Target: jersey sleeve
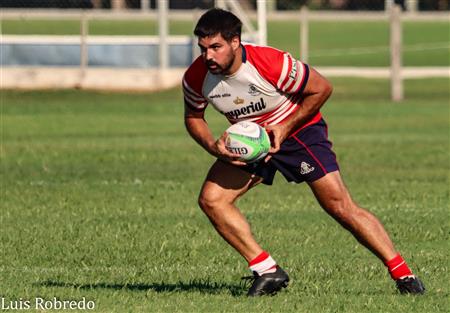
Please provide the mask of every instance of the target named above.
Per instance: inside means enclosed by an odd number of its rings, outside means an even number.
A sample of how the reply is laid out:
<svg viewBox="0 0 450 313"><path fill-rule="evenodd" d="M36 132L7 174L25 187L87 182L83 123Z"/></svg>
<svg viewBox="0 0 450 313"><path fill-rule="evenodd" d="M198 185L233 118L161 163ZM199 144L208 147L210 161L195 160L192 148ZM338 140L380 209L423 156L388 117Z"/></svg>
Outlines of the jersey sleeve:
<svg viewBox="0 0 450 313"><path fill-rule="evenodd" d="M255 46L245 45L248 55L248 59L256 68L260 74L274 86L282 92L290 94L297 94L302 93L307 83L309 76L309 66L294 58L288 53L269 47Z"/></svg>
<svg viewBox="0 0 450 313"><path fill-rule="evenodd" d="M200 57L196 60L192 64L185 73L182 82L184 97L184 101L186 105L190 108L195 111L202 111L206 109L208 103L202 93L203 83L207 73L207 70L202 61Z"/></svg>

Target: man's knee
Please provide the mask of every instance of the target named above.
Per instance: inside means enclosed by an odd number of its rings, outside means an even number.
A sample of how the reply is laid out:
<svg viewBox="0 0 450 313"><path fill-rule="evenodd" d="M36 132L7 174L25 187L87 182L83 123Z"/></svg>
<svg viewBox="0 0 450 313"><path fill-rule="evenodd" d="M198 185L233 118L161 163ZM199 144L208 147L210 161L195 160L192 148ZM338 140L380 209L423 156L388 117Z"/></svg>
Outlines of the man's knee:
<svg viewBox="0 0 450 313"><path fill-rule="evenodd" d="M360 207L354 202L350 199L348 200L340 200L332 201L331 207L327 209L328 213L334 218L341 224L347 228L353 228L354 225L358 225L362 223L366 224L374 221L376 218L373 214L366 210Z"/></svg>
<svg viewBox="0 0 450 313"><path fill-rule="evenodd" d="M357 217L361 209L350 199L342 197L337 197L335 198L331 198L328 202L325 208L328 213L334 218L341 223L348 225L352 223Z"/></svg>
<svg viewBox="0 0 450 313"><path fill-rule="evenodd" d="M198 203L201 209L205 212L209 212L221 207L224 202L226 201L224 196L220 193L216 191L204 188L200 193L200 194L198 198Z"/></svg>
<svg viewBox="0 0 450 313"><path fill-rule="evenodd" d="M215 200L207 194L206 194L203 192L201 192L198 198L198 203L200 207L203 211L208 210L208 208L210 208L214 206L214 204Z"/></svg>

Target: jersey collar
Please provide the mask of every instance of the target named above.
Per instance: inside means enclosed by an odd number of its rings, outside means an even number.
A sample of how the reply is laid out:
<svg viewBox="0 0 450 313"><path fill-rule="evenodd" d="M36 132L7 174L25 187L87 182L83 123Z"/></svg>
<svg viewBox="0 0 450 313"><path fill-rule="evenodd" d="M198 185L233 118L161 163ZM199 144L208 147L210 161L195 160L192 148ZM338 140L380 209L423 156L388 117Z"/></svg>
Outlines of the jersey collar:
<svg viewBox="0 0 450 313"><path fill-rule="evenodd" d="M241 44L242 52L242 63L246 63L247 57L246 53L246 49L245 49L244 45Z"/></svg>

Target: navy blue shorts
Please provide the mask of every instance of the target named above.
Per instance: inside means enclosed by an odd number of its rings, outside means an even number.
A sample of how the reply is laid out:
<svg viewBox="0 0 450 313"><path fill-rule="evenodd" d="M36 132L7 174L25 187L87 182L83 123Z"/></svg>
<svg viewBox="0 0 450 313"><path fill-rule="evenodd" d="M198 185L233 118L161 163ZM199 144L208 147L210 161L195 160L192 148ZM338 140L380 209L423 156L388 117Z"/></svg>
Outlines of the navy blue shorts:
<svg viewBox="0 0 450 313"><path fill-rule="evenodd" d="M282 143L280 149L267 163L263 160L256 163L245 165L242 169L263 178L263 183L269 185L273 183L274 176L277 171L281 172L287 181L296 183L307 182L312 182L326 175L327 173L339 170L335 154L332 150L332 144L328 139L327 125L323 119L318 122L303 129L291 136Z"/></svg>

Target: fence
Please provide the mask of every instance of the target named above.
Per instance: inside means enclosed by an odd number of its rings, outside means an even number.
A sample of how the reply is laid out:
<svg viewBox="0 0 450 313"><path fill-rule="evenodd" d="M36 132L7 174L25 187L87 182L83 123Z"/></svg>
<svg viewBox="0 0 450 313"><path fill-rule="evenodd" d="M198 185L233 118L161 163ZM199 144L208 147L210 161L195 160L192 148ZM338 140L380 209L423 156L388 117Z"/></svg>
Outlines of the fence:
<svg viewBox="0 0 450 313"><path fill-rule="evenodd" d="M15 10L2 10L1 19L58 19L63 18L80 21L80 35L71 37L65 36L64 40L53 38L61 43L65 40L74 45L79 46L79 65L77 69L73 63L71 67L39 67L3 66L2 88L64 87L128 89L150 90L169 87L178 84L185 67L198 52L191 37L187 36L168 36L167 19L196 21L202 11L197 10L192 12L168 10L167 1L165 6L160 6L160 12L150 11L139 11L71 10L67 11ZM429 68L403 68L401 60L401 21L430 20L439 20L448 21L449 16L445 12L440 14L409 12L401 13L399 9L392 9L390 14L383 12L366 12L354 13L322 11L313 11L305 9L301 11L280 12L274 11L249 13L247 19L260 19L257 35L253 34L253 39L264 40L264 20L301 20L301 43L302 59L307 61L309 48L308 31L310 22L315 21L346 20L391 20L391 67L376 68L344 67L320 67L319 70L327 76L391 77L393 100L399 100L403 98L402 79L414 77L450 77L449 67ZM147 66L159 66L159 68L130 69L94 68L88 64L95 54L95 45L118 42L131 46L152 44L157 51L153 55L153 59L159 58L159 62ZM158 20L159 37L103 37L89 35L89 22L102 19L127 20ZM5 36L1 39L3 47L10 43L17 44L41 40L35 36ZM186 46L190 53L182 53L187 59L174 64L178 66L173 69L174 61L168 57L173 49L178 50Z"/></svg>
<svg viewBox="0 0 450 313"><path fill-rule="evenodd" d="M374 11L389 11L393 4L400 4L404 10L411 11L425 11L448 10L450 5L448 0L264 0L269 10L299 10L302 6L306 6L311 10L348 10L352 11L359 10L365 11L369 10ZM80 8L114 10L132 9L146 11L157 8L157 0L43 0L1 0L0 7L29 8ZM207 9L219 4L224 0L167 0L169 9ZM232 0L241 5L246 9L256 9L256 0Z"/></svg>

